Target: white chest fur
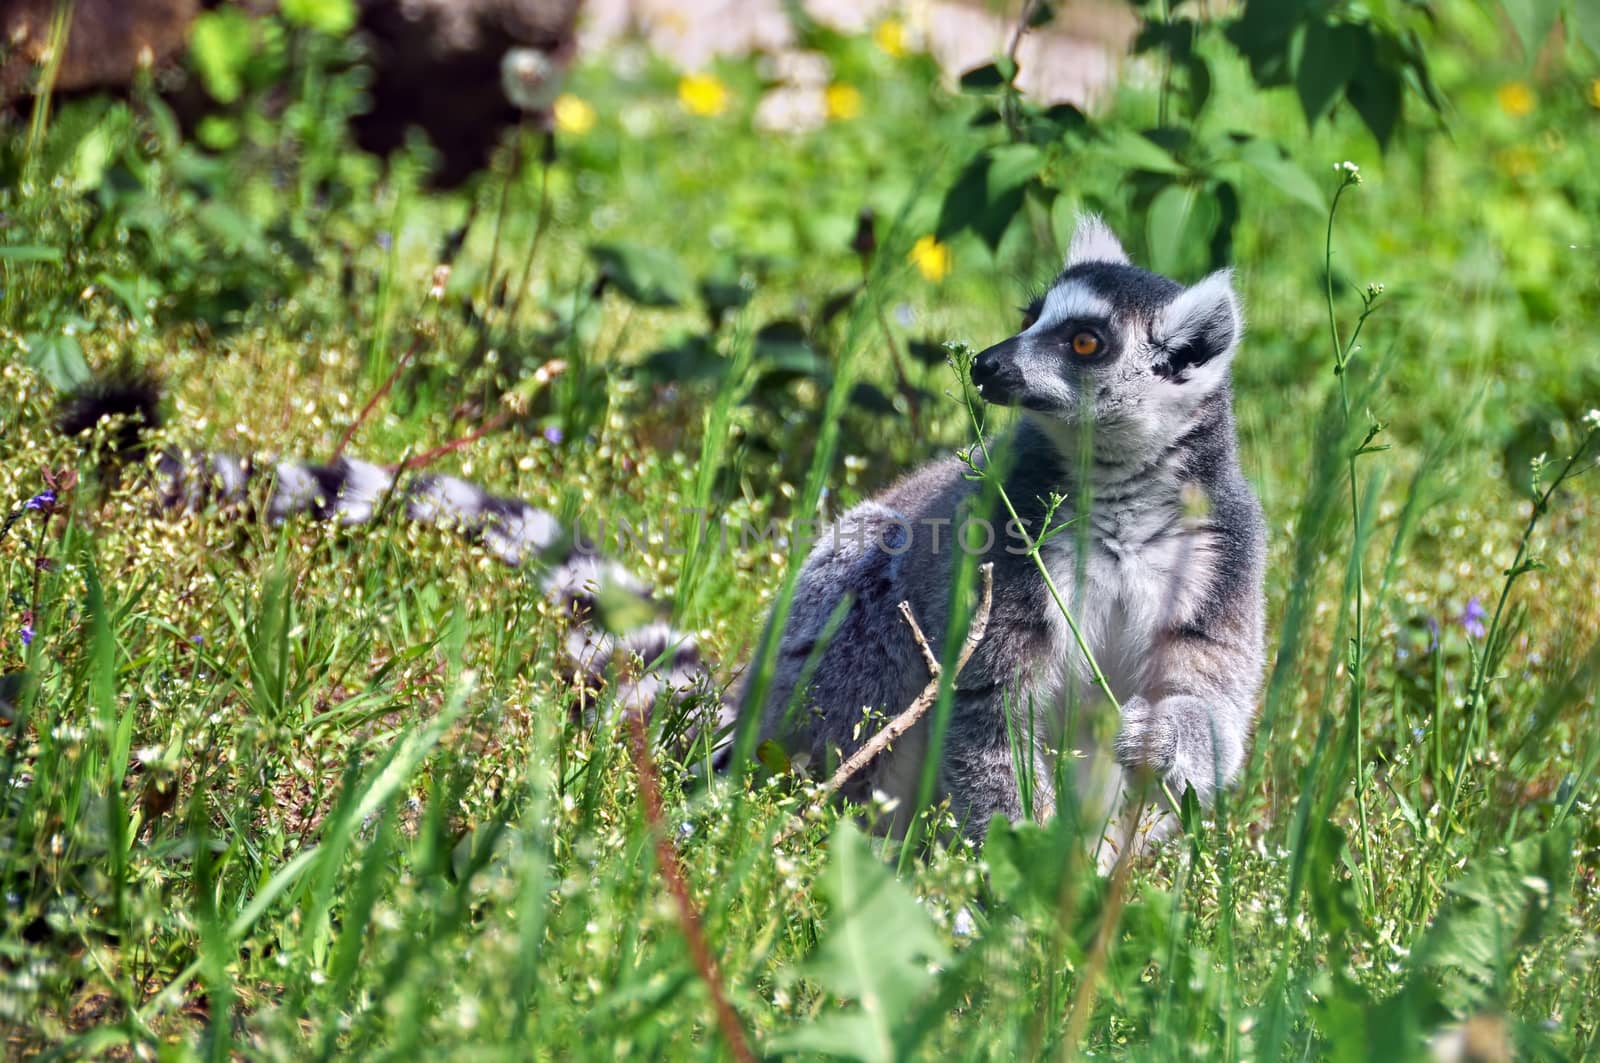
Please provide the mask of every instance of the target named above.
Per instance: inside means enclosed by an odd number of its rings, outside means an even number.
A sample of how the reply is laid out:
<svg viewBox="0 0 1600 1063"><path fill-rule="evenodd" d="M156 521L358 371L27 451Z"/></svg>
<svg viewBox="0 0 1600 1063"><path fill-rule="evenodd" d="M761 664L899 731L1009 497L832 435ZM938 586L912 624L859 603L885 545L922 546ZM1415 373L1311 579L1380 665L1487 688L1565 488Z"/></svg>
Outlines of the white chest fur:
<svg viewBox="0 0 1600 1063"><path fill-rule="evenodd" d="M1124 501L1099 503L1078 523L1048 541L1041 554L1087 645L1119 700L1146 692L1159 635L1190 616L1207 583L1213 552L1210 534L1184 520L1176 490L1159 490ZM1054 610L1057 704L1070 692L1068 683L1076 683L1080 700L1093 701L1097 695L1090 667L1060 610Z"/></svg>

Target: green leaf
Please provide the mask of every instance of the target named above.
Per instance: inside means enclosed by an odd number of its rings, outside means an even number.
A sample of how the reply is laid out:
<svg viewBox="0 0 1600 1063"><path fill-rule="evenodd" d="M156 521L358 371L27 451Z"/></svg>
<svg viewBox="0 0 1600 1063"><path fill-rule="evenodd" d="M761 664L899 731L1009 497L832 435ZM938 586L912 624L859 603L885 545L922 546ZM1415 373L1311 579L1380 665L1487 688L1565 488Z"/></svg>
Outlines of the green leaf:
<svg viewBox="0 0 1600 1063"><path fill-rule="evenodd" d="M648 378L665 382L686 383L718 379L725 373L730 362L716 352L706 336L696 334L673 346L657 350L651 354L641 363L640 373Z"/></svg>
<svg viewBox="0 0 1600 1063"><path fill-rule="evenodd" d="M829 863L818 884L831 910L819 945L794 976L812 979L835 999L836 1004L767 1043L772 1052L815 1053L877 1063L894 1061L896 1027L916 1014L915 1006L935 982L930 965L946 966L951 958L925 910L876 856L862 833L848 820L840 822L829 843Z"/></svg>
<svg viewBox="0 0 1600 1063"><path fill-rule="evenodd" d="M621 634L638 629L658 619L656 606L650 598L613 580L601 579L593 589L592 598L598 623L602 629L613 634ZM646 660L645 665L653 663Z"/></svg>
<svg viewBox="0 0 1600 1063"><path fill-rule="evenodd" d="M961 75L959 83L961 90L971 92L988 92L1007 84L1014 78L1017 72L1017 65L1007 57L999 57L994 61L968 71Z"/></svg>
<svg viewBox="0 0 1600 1063"><path fill-rule="evenodd" d="M852 387L849 401L853 406L871 413L888 416L892 416L897 412L893 399L880 388L870 382L860 381Z"/></svg>
<svg viewBox="0 0 1600 1063"><path fill-rule="evenodd" d="M1252 137L1240 149L1238 159L1280 192L1320 213L1327 209L1328 195L1280 146L1270 141Z"/></svg>
<svg viewBox="0 0 1600 1063"><path fill-rule="evenodd" d="M1144 134L1125 127L1118 126L1106 131L1100 145L1106 157L1115 160L1122 168L1160 174L1179 175L1186 173L1185 169L1170 153Z"/></svg>
<svg viewBox="0 0 1600 1063"><path fill-rule="evenodd" d="M759 744L756 750L756 759L772 773L778 775L787 774L791 768L791 761L781 745L774 740L769 739Z"/></svg>
<svg viewBox="0 0 1600 1063"><path fill-rule="evenodd" d="M1403 83L1394 71L1380 66L1369 64L1361 67L1353 77L1347 91L1348 98L1380 146L1386 147L1398 123L1402 107Z"/></svg>
<svg viewBox="0 0 1600 1063"><path fill-rule="evenodd" d="M662 307L677 306L689 297L691 291L685 270L677 258L665 250L626 243L593 245L589 253L599 266L601 273L627 297L643 306Z"/></svg>
<svg viewBox="0 0 1600 1063"><path fill-rule="evenodd" d="M353 0L281 0L279 10L285 20L291 23L305 26L333 36L342 36L349 33L356 25L357 13Z"/></svg>
<svg viewBox="0 0 1600 1063"><path fill-rule="evenodd" d="M1502 0L1502 5L1521 42L1525 59L1531 63L1536 56L1542 44L1550 35L1561 7L1561 0ZM1593 0L1579 0L1578 6L1593 4Z"/></svg>
<svg viewBox="0 0 1600 1063"><path fill-rule="evenodd" d="M1596 56L1600 58L1600 5L1591 0L1569 0L1566 17L1568 27Z"/></svg>
<svg viewBox="0 0 1600 1063"><path fill-rule="evenodd" d="M980 152L969 161L946 194L935 230L936 237L945 240L970 225L972 220L982 212L986 203L988 157Z"/></svg>
<svg viewBox="0 0 1600 1063"><path fill-rule="evenodd" d="M254 30L250 17L237 8L226 7L201 14L193 23L190 39L190 53L206 91L220 103L232 103L240 97L244 88L243 71L252 57Z"/></svg>
<svg viewBox="0 0 1600 1063"><path fill-rule="evenodd" d="M988 202L995 203L1020 188L1037 175L1044 165L1045 157L1043 151L1033 145L1020 143L997 146L988 152L989 158L985 181L985 188Z"/></svg>
<svg viewBox="0 0 1600 1063"><path fill-rule="evenodd" d="M1217 225L1219 210L1213 197L1203 195L1198 187L1172 183L1156 194L1147 212L1147 242L1150 250L1152 268L1163 274L1183 273L1186 252L1208 246Z"/></svg>
<svg viewBox="0 0 1600 1063"><path fill-rule="evenodd" d="M0 260L16 262L58 262L62 260L63 254L61 248L45 245L11 245L9 246L0 246Z"/></svg>
<svg viewBox="0 0 1600 1063"><path fill-rule="evenodd" d="M1363 50L1367 30L1347 25L1329 27L1310 22L1298 37L1299 54L1294 64L1295 85L1308 126L1313 126L1326 115L1347 85Z"/></svg>
<svg viewBox="0 0 1600 1063"><path fill-rule="evenodd" d="M116 296L132 319L142 321L149 320L157 302L163 293L161 286L152 278L144 274L137 274L130 277L121 277L102 272L96 276L96 282Z"/></svg>
<svg viewBox="0 0 1600 1063"><path fill-rule="evenodd" d="M1014 823L997 816L990 822L983 849L983 858L990 868L989 887L995 898L1001 905L1028 918L1046 918L1058 907L1061 877L1068 866L1060 850L1060 840L1056 833L1039 824L1027 821Z"/></svg>
<svg viewBox="0 0 1600 1063"><path fill-rule="evenodd" d="M935 231L939 239L944 240L964 229L971 229L993 250L997 247L1020 210L1026 182L1038 171L1035 162L1042 166L1042 157L1032 145L1007 145L992 152L981 152L970 160L946 195ZM991 180L990 171L996 167L1001 171Z"/></svg>
<svg viewBox="0 0 1600 1063"><path fill-rule="evenodd" d="M68 391L89 382L91 374L76 336L65 332L29 335L27 342L28 349L27 362L51 386L60 391Z"/></svg>

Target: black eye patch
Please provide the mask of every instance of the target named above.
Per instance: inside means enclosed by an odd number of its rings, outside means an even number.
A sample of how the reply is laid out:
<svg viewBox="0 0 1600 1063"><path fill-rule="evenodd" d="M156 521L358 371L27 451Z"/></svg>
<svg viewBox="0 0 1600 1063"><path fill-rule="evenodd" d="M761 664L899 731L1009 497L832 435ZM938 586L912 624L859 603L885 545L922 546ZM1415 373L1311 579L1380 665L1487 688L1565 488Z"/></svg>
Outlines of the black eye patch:
<svg viewBox="0 0 1600 1063"><path fill-rule="evenodd" d="M1042 344L1071 363L1086 366L1103 362L1114 356L1121 348L1108 321L1094 318L1074 318L1064 320L1051 327L1040 339Z"/></svg>

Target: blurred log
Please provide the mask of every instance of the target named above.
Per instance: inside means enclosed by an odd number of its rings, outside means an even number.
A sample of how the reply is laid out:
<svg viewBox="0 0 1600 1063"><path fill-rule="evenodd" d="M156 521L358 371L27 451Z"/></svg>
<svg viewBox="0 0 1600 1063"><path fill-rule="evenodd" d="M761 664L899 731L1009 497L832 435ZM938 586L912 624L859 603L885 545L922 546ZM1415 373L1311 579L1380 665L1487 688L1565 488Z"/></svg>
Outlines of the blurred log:
<svg viewBox="0 0 1600 1063"><path fill-rule="evenodd" d="M546 106L575 51L575 25L582 0L358 0L358 33L367 47L372 74L370 111L354 121L354 136L364 149L387 155L404 144L409 127L422 130L440 154L439 185L455 185L485 165L504 131L526 115L507 98L502 82L502 64L508 50L521 49L523 86ZM65 53L54 85L57 92L127 89L141 69L176 65L186 44L189 26L202 8L220 6L219 0L76 0L72 7ZM0 0L0 107L31 93L47 58L56 0ZM176 102L186 121L198 119L192 111L212 106L192 89L179 87ZM237 0L237 6L259 13L274 6L270 0Z"/></svg>
<svg viewBox="0 0 1600 1063"><path fill-rule="evenodd" d="M188 27L200 8L199 0L76 0L55 88L64 92L127 87L140 69L162 65L178 55L186 44ZM0 9L0 105L32 91L35 74L47 59L57 0L3 0Z"/></svg>

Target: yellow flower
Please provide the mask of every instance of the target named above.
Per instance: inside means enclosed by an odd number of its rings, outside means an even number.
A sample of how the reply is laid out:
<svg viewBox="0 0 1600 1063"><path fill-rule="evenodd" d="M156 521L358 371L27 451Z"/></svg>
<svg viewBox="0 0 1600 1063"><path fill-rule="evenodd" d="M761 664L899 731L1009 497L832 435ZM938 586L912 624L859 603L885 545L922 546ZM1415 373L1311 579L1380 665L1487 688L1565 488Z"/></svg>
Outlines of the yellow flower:
<svg viewBox="0 0 1600 1063"><path fill-rule="evenodd" d="M906 45L904 24L898 18L888 18L878 24L873 33L873 39L878 48L893 58L900 58L906 55L908 50Z"/></svg>
<svg viewBox="0 0 1600 1063"><path fill-rule="evenodd" d="M1590 104L1595 108L1600 109L1600 78L1596 78L1590 82L1588 89L1588 99Z"/></svg>
<svg viewBox="0 0 1600 1063"><path fill-rule="evenodd" d="M1506 114L1515 117L1525 116L1533 110L1536 102L1533 92L1525 82L1513 81L1501 85L1496 94L1499 105Z"/></svg>
<svg viewBox="0 0 1600 1063"><path fill-rule="evenodd" d="M915 243L907 257L914 264L925 279L931 283L939 283L950 273L952 265L952 256L949 246L937 240L932 234L920 237Z"/></svg>
<svg viewBox="0 0 1600 1063"><path fill-rule="evenodd" d="M593 107L580 97L569 93L562 93L553 101L552 110L555 124L558 130L569 135L580 136L590 131L596 123L596 113Z"/></svg>
<svg viewBox="0 0 1600 1063"><path fill-rule="evenodd" d="M712 73L696 73L686 75L680 79L678 86L678 98L684 109L694 115L707 117L719 115L727 109L730 95L726 85Z"/></svg>
<svg viewBox="0 0 1600 1063"><path fill-rule="evenodd" d="M846 83L837 82L828 86L825 92L825 107L828 118L834 120L849 120L858 116L862 108L862 94L857 88Z"/></svg>

